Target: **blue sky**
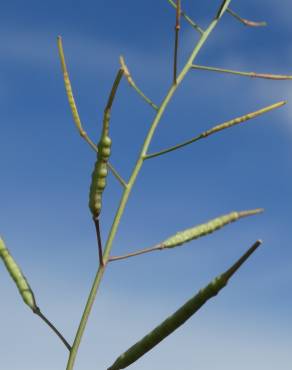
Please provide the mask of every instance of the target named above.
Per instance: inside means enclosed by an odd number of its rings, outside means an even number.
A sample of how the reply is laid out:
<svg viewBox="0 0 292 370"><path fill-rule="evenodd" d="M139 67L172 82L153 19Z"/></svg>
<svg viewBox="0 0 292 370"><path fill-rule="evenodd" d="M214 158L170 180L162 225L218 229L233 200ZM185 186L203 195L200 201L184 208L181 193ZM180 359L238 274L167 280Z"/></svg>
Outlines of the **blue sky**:
<svg viewBox="0 0 292 370"><path fill-rule="evenodd" d="M175 152L145 163L130 199L113 248L114 255L153 245L178 231L231 211L265 207L265 214L240 221L218 232L179 248L110 265L103 281L76 363L76 370L106 369L117 356L164 319L217 275L225 270L258 238L264 239L263 245L217 298L211 301L183 327L130 368L140 370L175 370L288 369L291 363L292 325L291 312L292 254L291 250L292 182L292 82L259 80L192 70L179 89L162 120L151 145L151 152L188 139L214 125L284 99L288 99L288 106ZM28 278L42 311L62 330L70 342L73 338L97 267L97 251L94 231L87 205L89 183L95 155L76 132L66 100L56 45L56 35L62 35L73 88L85 128L94 141L98 141L104 105L118 66L119 55L123 54L137 84L157 103L161 102L171 82L172 66L174 12L166 0L146 2L128 1L54 1L47 2L12 0L1 5L0 24L0 86L1 128L0 143L1 193L0 232ZM281 1L281 7L272 0L232 1L232 8L246 18L268 21L267 28L248 29L226 14L198 56L197 63L248 71L292 74L291 5L288 0ZM1 283L0 338L0 365L4 370L48 370L65 368L67 354L61 343L23 304L4 267L0 266ZM153 116L152 111L123 80L113 111L111 126L113 145L112 162L125 178L129 176ZM104 239L109 229L122 191L111 175L103 199L102 230ZM221 1L184 1L185 10L205 28ZM198 39L196 32L183 21L180 55L180 68Z"/></svg>

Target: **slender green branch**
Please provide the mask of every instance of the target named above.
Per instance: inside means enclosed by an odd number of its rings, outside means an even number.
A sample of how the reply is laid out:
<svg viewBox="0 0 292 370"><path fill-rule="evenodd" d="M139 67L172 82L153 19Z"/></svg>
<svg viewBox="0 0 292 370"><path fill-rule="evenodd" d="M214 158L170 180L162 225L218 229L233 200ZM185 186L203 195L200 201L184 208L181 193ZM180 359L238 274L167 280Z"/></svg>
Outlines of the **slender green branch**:
<svg viewBox="0 0 292 370"><path fill-rule="evenodd" d="M225 288L231 278L256 250L263 242L259 240L254 243L250 249L227 270L222 274L218 276L205 287L178 309L175 313L170 316L154 329L120 356L116 360L113 365L106 370L120 370L126 368L135 362L143 356L185 323L188 320L212 298L216 296L223 288Z"/></svg>
<svg viewBox="0 0 292 370"><path fill-rule="evenodd" d="M125 188L127 187L127 183L126 182L115 169L111 164L112 163L108 163L108 167L111 171L115 178L119 181L121 185Z"/></svg>
<svg viewBox="0 0 292 370"><path fill-rule="evenodd" d="M263 21L257 22L253 21L243 18L236 13L232 10L229 7L227 10L228 13L240 22L246 26L251 27L262 27L267 25L267 23Z"/></svg>
<svg viewBox="0 0 292 370"><path fill-rule="evenodd" d="M194 69L210 71L222 73L232 74L236 75L249 77L254 78L258 78L276 80L290 80L292 79L292 75L286 75L268 74L264 73L246 72L238 71L227 69L220 68L207 66L197 65L193 64L192 67Z"/></svg>
<svg viewBox="0 0 292 370"><path fill-rule="evenodd" d="M124 76L125 76L129 84L142 98L148 104L154 109L157 111L159 109L157 105L156 104L152 102L152 100L147 97L138 87L134 81L125 62L124 57L121 56L120 59L121 68L122 68Z"/></svg>
<svg viewBox="0 0 292 370"><path fill-rule="evenodd" d="M89 145L97 154L98 148L89 137L83 127L78 111L75 101L71 84L66 64L65 56L63 48L61 36L58 36L57 40L60 60L63 73L64 82L68 100L72 114L74 122L78 131L80 135ZM109 169L111 170L116 179L120 182L123 187L126 187L126 183L114 168L111 164L108 164Z"/></svg>
<svg viewBox="0 0 292 370"><path fill-rule="evenodd" d="M105 266L100 266L95 277L92 288L79 325L68 361L66 370L72 370L84 331L100 284L103 275L107 264L115 237L131 191L136 181L138 175L144 162L144 158L147 152L156 129L170 101L183 80L189 71L195 59L202 47L217 24L220 18L215 17L206 30L202 35L188 59L184 67L177 78L177 85L172 85L166 95L161 104L151 125L129 180L127 188L125 188L108 237L103 255ZM219 16L221 17L223 13Z"/></svg>
<svg viewBox="0 0 292 370"><path fill-rule="evenodd" d="M183 231L178 233L162 242L152 247L139 250L138 251L121 256L115 256L110 258L109 262L126 259L129 258L156 251L159 251L176 247L212 233L222 228L227 225L240 219L246 217L256 215L263 212L263 209L256 209L252 210L237 212L232 212L229 214L218 217L208 222Z"/></svg>
<svg viewBox="0 0 292 370"><path fill-rule="evenodd" d="M194 29L202 35L204 32L204 30L195 22L183 11L181 9L181 15ZM172 5L176 10L177 6L176 3L172 0L167 0L171 6Z"/></svg>
<svg viewBox="0 0 292 370"><path fill-rule="evenodd" d="M211 135L239 124L255 118L263 114L273 110L277 108L281 107L287 103L285 100L280 102L276 103L261 109L225 122L215 126L212 128L206 131L191 139L184 142L163 150L155 153L149 154L145 157L145 160L157 157L168 153L182 148L195 142L208 137Z"/></svg>

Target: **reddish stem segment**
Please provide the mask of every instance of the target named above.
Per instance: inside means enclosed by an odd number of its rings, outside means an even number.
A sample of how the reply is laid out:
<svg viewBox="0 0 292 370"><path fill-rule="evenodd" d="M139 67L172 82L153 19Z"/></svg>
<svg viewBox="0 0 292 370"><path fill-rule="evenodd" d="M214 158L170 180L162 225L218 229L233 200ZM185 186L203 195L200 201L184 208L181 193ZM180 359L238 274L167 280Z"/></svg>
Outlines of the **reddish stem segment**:
<svg viewBox="0 0 292 370"><path fill-rule="evenodd" d="M178 56L179 37L180 26L181 8L181 0L177 0L176 12L176 16L175 35L175 39L174 58L174 63L173 82L175 86L177 83L177 74Z"/></svg>
<svg viewBox="0 0 292 370"><path fill-rule="evenodd" d="M94 225L95 223L97 237L98 247L99 261L101 266L103 267L105 266L103 258L103 252L101 236L99 220L99 218L95 219L94 217Z"/></svg>

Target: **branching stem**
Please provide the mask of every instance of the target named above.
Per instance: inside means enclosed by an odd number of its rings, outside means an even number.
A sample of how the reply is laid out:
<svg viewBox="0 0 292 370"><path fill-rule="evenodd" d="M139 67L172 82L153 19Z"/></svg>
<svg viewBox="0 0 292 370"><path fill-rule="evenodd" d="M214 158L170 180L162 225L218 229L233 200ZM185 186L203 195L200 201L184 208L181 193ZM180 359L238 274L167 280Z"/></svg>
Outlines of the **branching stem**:
<svg viewBox="0 0 292 370"><path fill-rule="evenodd" d="M87 303L79 325L69 358L66 370L72 370L85 328L101 281L103 275L108 262L113 243L130 194L142 166L150 144L156 129L170 101L181 83L191 68L194 61L200 50L207 40L210 34L216 26L224 12L224 9L219 16L215 17L206 30L201 36L199 40L179 75L177 79L177 84L171 86L157 112L146 137L140 153L129 180L127 187L125 188L108 237L105 247L103 258L105 266L100 266L95 277L91 291L89 295ZM225 3L230 3L230 0Z"/></svg>

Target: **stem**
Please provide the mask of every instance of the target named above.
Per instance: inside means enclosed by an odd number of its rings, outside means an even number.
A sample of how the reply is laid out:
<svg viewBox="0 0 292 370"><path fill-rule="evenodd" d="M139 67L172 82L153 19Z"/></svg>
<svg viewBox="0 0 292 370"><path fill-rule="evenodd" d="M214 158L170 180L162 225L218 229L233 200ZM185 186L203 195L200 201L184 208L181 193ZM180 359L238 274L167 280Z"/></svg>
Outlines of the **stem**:
<svg viewBox="0 0 292 370"><path fill-rule="evenodd" d="M186 13L181 10L181 16L184 17L187 22L198 32L202 35L203 35L204 31L201 27L190 18ZM176 10L177 6L173 0L167 0Z"/></svg>
<svg viewBox="0 0 292 370"><path fill-rule="evenodd" d="M286 101L279 102L243 116L239 117L215 126L212 128L189 140L166 149L147 155L144 159L149 159L157 157L168 153L182 148L193 143L202 139L206 138L211 135L239 124L255 118L274 109L281 107L287 103Z"/></svg>
<svg viewBox="0 0 292 370"><path fill-rule="evenodd" d="M178 56L179 36L180 26L181 6L181 0L177 0L176 11L176 16L175 35L175 40L174 55L174 59L173 82L176 86L177 82L177 72L178 60Z"/></svg>
<svg viewBox="0 0 292 370"><path fill-rule="evenodd" d="M198 65L193 64L191 69L196 69L210 71L222 73L226 73L231 74L243 76L255 78L259 78L277 80L290 80L292 79L292 75L284 75L268 74L264 73L246 72L238 71L227 69Z"/></svg>
<svg viewBox="0 0 292 370"><path fill-rule="evenodd" d="M101 236L99 220L97 217L97 219L93 218L94 223L95 225L97 238L98 246L99 262L101 266L104 266L103 253L102 243Z"/></svg>
<svg viewBox="0 0 292 370"><path fill-rule="evenodd" d="M210 24L206 30L202 35L177 79L177 85L172 85L170 88L157 112L143 144L142 148L126 188L125 188L109 234L103 255L105 266L100 266L98 270L83 314L81 320L70 354L66 370L72 370L78 350L95 298L104 272L107 264L112 247L112 244L116 235L119 225L131 191L142 166L154 133L171 99L182 81L191 68L194 61L200 50L217 24L220 18L215 18Z"/></svg>
<svg viewBox="0 0 292 370"><path fill-rule="evenodd" d="M157 111L159 109L157 105L150 100L138 87L134 81L126 64L123 56L120 56L120 62L123 73L127 80L129 84L141 97L141 98L155 110Z"/></svg>
<svg viewBox="0 0 292 370"><path fill-rule="evenodd" d="M164 245L163 244L159 244L157 245L149 248L145 248L122 256L116 256L110 257L108 261L111 262L125 259L137 256L148 253L164 249Z"/></svg>
<svg viewBox="0 0 292 370"><path fill-rule="evenodd" d="M71 351L71 347L70 345L63 336L53 324L44 316L38 307L36 308L38 309L34 310L34 313L42 319L54 332L60 339L67 348L70 352Z"/></svg>

